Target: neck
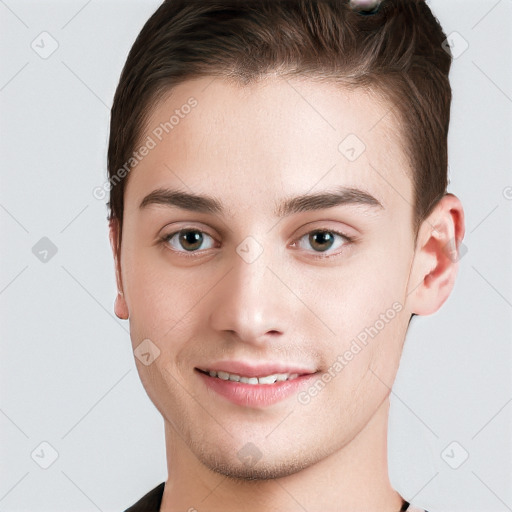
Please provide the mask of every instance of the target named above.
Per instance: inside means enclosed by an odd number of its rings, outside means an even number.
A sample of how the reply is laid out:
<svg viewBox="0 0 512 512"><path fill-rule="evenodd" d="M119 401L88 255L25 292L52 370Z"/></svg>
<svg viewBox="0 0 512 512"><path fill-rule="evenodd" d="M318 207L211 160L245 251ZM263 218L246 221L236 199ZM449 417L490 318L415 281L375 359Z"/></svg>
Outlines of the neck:
<svg viewBox="0 0 512 512"><path fill-rule="evenodd" d="M343 512L361 512L371 510L382 512L399 512L403 504L402 498L391 486L388 475L387 452L387 430L390 399L386 398L364 429L345 446L316 463L296 473L282 478L266 480L236 480L211 471L199 462L170 424L166 420L165 427L168 473L160 512L190 511L233 512L242 509L246 512L275 511L301 512L316 510Z"/></svg>

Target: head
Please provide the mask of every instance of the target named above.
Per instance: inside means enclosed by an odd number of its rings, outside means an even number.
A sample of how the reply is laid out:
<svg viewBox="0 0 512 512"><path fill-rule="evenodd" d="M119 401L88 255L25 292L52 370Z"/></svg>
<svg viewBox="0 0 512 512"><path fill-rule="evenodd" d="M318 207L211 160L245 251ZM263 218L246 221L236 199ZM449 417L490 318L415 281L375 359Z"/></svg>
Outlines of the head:
<svg viewBox="0 0 512 512"><path fill-rule="evenodd" d="M447 193L447 142L451 97L448 75L452 58L441 46L446 37L424 0L385 0L381 2L272 0L198 2L166 0L143 27L128 56L114 99L108 155L110 233L119 292L114 309L120 318L129 318L133 349L149 338L156 357L149 366L136 359L141 379L152 401L188 448L206 466L229 475L250 478L267 478L296 472L346 445L367 426L390 393L411 316L435 313L451 293L457 269L456 246L464 235L462 207L456 197ZM211 392L199 372L227 360L250 364L269 363L298 366L314 375L295 397L264 407L238 406ZM245 466L236 452L250 441L264 454L258 465ZM298 411L269 436L289 410Z"/></svg>

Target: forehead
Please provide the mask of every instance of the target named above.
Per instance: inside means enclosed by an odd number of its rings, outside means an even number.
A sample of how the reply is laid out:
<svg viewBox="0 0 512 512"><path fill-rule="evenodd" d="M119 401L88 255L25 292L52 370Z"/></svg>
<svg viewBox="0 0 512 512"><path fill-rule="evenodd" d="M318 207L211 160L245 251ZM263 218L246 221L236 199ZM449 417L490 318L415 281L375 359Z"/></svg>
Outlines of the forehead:
<svg viewBox="0 0 512 512"><path fill-rule="evenodd" d="M242 86L217 77L203 77L177 85L159 102L153 106L149 119L141 134L139 147L145 144L153 147L131 172L126 189L126 207L157 187L173 186L230 198L234 204L244 198L249 207L251 201L270 202L271 196L293 195L337 185L364 189L374 196L386 207L411 205L413 200L409 166L397 119L391 106L377 93L361 89L351 89L330 83L294 78L273 77L254 84Z"/></svg>

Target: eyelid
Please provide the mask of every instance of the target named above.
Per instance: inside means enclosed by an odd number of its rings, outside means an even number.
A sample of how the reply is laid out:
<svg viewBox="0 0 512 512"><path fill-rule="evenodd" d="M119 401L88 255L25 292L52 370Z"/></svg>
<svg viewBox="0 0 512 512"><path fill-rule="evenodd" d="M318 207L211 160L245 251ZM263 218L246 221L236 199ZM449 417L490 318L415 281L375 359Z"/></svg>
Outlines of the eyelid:
<svg viewBox="0 0 512 512"><path fill-rule="evenodd" d="M343 226L335 226L340 224L339 220L323 220L310 222L303 226L298 232L303 233L298 236L294 237L294 241L297 241L305 235L314 232L328 232L337 234L343 237L349 241L356 241L358 238L355 229L343 224ZM337 224L334 226L331 224Z"/></svg>
<svg viewBox="0 0 512 512"><path fill-rule="evenodd" d="M185 222L177 227L174 227L174 224L178 224L180 223L175 223L168 225L161 230L165 233L158 238L167 238L172 236L183 231L197 231L206 234L217 241L218 237L210 232L210 228L206 227L200 223L195 225L190 224ZM172 229L172 231L167 232L168 229Z"/></svg>

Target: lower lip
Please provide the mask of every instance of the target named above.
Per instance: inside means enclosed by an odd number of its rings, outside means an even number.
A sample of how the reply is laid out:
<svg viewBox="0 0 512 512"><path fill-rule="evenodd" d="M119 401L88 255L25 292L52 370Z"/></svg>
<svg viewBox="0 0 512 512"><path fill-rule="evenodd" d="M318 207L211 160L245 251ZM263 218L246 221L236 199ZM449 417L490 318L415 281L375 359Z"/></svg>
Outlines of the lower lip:
<svg viewBox="0 0 512 512"><path fill-rule="evenodd" d="M249 407L262 407L271 405L281 401L297 393L300 388L309 384L315 377L316 373L304 375L298 377L292 380L279 382L272 384L249 384L228 380L224 380L217 377L212 377L196 369L196 371L208 387L220 395L226 398L237 405Z"/></svg>

